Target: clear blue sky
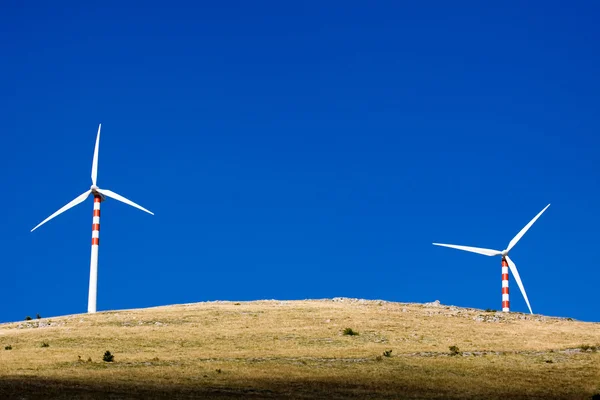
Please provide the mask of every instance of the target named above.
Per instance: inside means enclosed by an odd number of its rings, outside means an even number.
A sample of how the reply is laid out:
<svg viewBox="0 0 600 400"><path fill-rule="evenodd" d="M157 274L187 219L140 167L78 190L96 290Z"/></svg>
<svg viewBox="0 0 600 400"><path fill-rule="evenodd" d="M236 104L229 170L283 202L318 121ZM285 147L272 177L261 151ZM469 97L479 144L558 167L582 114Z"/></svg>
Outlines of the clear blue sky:
<svg viewBox="0 0 600 400"><path fill-rule="evenodd" d="M97 124L103 124L97 185L118 192L156 213L154 217L110 199L103 204L99 269L98 310L109 310L214 300L295 299L344 296L408 302L434 301L460 306L499 309L501 305L501 260L430 245L435 241L501 249L547 203L553 204L512 251L535 313L599 321L598 294L599 189L600 110L600 6L595 2L494 3L484 2L234 2L142 2L124 7L118 1L57 3L7 1L0 10L0 188L1 228L0 321L86 312L92 215L92 199L30 233L30 229L90 186L90 171ZM511 276L511 304L514 311L528 310Z"/></svg>

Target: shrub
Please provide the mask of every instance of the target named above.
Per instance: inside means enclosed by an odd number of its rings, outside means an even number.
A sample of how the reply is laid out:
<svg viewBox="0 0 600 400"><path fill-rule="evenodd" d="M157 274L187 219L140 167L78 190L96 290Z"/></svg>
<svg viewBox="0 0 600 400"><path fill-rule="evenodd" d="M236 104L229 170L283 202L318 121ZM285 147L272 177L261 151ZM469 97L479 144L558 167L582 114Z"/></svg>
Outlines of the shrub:
<svg viewBox="0 0 600 400"><path fill-rule="evenodd" d="M359 333L355 331L351 328L345 328L343 332L343 336L344 335L352 336L359 335Z"/></svg>
<svg viewBox="0 0 600 400"><path fill-rule="evenodd" d="M113 362L114 360L114 355L112 355L110 351L107 350L104 354L103 359L103 361L108 362Z"/></svg>
<svg viewBox="0 0 600 400"><path fill-rule="evenodd" d="M497 312L495 311L497 310L488 308L484 310L486 311L484 312L490 312L488 313Z"/></svg>
<svg viewBox="0 0 600 400"><path fill-rule="evenodd" d="M583 344L579 346L580 349L585 352L586 351L590 349L591 347L592 346L585 344Z"/></svg>
<svg viewBox="0 0 600 400"><path fill-rule="evenodd" d="M92 362L92 361L91 357L88 357L87 361L88 363Z"/></svg>
<svg viewBox="0 0 600 400"><path fill-rule="evenodd" d="M41 345L42 349L43 348L49 347L49 343L45 342L42 342Z"/></svg>
<svg viewBox="0 0 600 400"><path fill-rule="evenodd" d="M453 345L454 346L449 346L450 354L452 356L458 355L462 354L457 346Z"/></svg>
<svg viewBox="0 0 600 400"><path fill-rule="evenodd" d="M42 318L38 312L36 315L37 320L38 319L41 319Z"/></svg>
<svg viewBox="0 0 600 400"><path fill-rule="evenodd" d="M12 346L10 345L8 345L3 348L6 350L12 350Z"/></svg>
<svg viewBox="0 0 600 400"><path fill-rule="evenodd" d="M216 372L220 374L222 371L221 369L216 369Z"/></svg>
<svg viewBox="0 0 600 400"><path fill-rule="evenodd" d="M387 357L391 357L392 350L391 349L389 350L385 350L383 353L384 356Z"/></svg>
<svg viewBox="0 0 600 400"><path fill-rule="evenodd" d="M26 316L25 320L28 321L32 320L33 319L29 316Z"/></svg>

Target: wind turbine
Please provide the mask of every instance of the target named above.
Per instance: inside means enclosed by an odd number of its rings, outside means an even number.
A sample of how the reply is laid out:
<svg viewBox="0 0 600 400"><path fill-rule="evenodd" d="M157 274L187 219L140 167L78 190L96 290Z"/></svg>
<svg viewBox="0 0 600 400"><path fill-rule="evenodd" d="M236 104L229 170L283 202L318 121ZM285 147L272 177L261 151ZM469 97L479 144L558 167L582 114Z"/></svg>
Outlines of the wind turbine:
<svg viewBox="0 0 600 400"><path fill-rule="evenodd" d="M533 314L527 295L515 264L508 255L510 251L530 228L535 222L550 205L549 203L545 208L536 215L510 242L505 250L501 251L489 249L449 244L434 243L432 245L448 247L480 254L488 256L502 256L502 312L510 312L509 292L508 283L508 276L509 268L513 275L528 306L530 313Z"/></svg>
<svg viewBox="0 0 600 400"><path fill-rule="evenodd" d="M90 269L89 291L88 300L88 313L96 313L97 285L98 254L99 246L100 214L100 203L109 197L139 209L148 213L154 215L152 212L116 193L110 190L102 189L96 186L98 165L98 158L101 124L99 124L93 159L91 175L92 183L90 189L83 193L51 215L31 230L32 232L39 227L53 218L86 200L91 193L94 198L92 233L92 239Z"/></svg>

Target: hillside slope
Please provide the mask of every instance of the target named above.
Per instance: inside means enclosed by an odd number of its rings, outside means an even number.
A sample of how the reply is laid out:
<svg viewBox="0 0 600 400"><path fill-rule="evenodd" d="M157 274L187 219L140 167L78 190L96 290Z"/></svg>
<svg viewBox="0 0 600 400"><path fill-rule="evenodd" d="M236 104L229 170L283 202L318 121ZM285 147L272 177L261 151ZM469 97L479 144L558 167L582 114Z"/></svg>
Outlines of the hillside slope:
<svg viewBox="0 0 600 400"><path fill-rule="evenodd" d="M212 302L59 317L0 325L0 398L116 398L324 398L479 398L483 399L538 398L588 399L600 391L600 342L600 324L517 313L506 314L441 305L437 303L415 304L337 298L328 300L229 302ZM114 362L105 362L101 359L108 349L114 356ZM343 335L345 328L350 328L359 335Z"/></svg>

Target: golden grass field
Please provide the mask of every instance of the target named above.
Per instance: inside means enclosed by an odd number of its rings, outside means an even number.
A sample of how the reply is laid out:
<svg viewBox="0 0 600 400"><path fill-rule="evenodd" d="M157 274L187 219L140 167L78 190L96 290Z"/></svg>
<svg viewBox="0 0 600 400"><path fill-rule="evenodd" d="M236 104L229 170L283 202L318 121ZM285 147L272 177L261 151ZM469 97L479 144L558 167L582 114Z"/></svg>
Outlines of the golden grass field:
<svg viewBox="0 0 600 400"><path fill-rule="evenodd" d="M0 399L70 398L89 399L263 398L450 399L590 399L600 392L600 346L600 324L518 313L506 314L434 304L419 304L337 298L325 300L288 301L213 302L47 318L0 325ZM114 362L105 362L101 359L107 349L114 355ZM343 335L345 327L360 333L355 336ZM452 355L449 346L458 346L460 353ZM382 354L392 349L389 357Z"/></svg>

